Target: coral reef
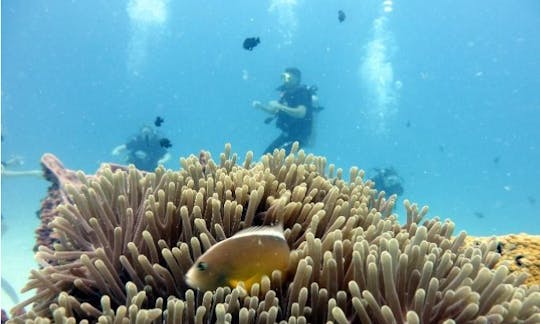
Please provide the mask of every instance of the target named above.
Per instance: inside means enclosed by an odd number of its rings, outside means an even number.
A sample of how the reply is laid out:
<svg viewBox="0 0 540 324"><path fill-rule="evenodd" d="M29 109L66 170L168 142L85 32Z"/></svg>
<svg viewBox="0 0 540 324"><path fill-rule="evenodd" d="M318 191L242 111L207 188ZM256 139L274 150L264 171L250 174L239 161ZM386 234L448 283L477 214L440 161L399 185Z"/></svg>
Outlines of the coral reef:
<svg viewBox="0 0 540 324"><path fill-rule="evenodd" d="M15 318L13 322L38 322L50 320L55 322L220 323L325 323L329 321L339 323L532 323L540 321L540 287L523 285L527 274L510 272L505 266L495 268L500 256L495 239L464 248L465 232L453 237L454 223L437 219L423 220L428 210L405 201L407 220L401 225L392 211L396 198L373 190L373 182L363 180L364 172L355 168L350 169L349 180L344 179L342 170L331 165L326 170L326 159L299 152L297 143L288 155L283 150L262 156L261 162L253 162L253 154L248 152L241 166L228 144L217 165L208 153L179 160L182 168L177 172L158 167L155 172L143 173L131 166L127 171L104 165L93 178L78 172L75 185L67 183L63 186L69 195L56 210L57 215L49 225L59 240L52 246L39 246L36 258L44 268L32 271L25 290L37 289L36 295L15 307L13 313L28 305L33 306L25 315ZM247 227L271 223L278 218L283 221L287 241L291 249L288 269L283 273L276 271L251 287L247 292L239 287L224 287L205 292L188 289L183 276L198 257L214 244Z"/></svg>
<svg viewBox="0 0 540 324"><path fill-rule="evenodd" d="M36 243L34 247L34 252L41 246L45 246L52 249L54 244L59 242L59 238L58 233L54 232L49 225L52 220L59 215L56 208L62 204L68 204L72 203L66 190L67 185L78 187L82 185L79 175L90 180L95 177L92 175L86 176L81 173L79 174L75 171L67 169L55 155L48 153L43 155L41 159L42 175L50 184L48 188L46 196L42 199L41 203L40 210L36 213L41 222L35 232L36 236ZM107 164L112 171L119 170L127 170L126 166L115 164Z"/></svg>
<svg viewBox="0 0 540 324"><path fill-rule="evenodd" d="M1 309L1 323L3 324L7 322L8 321L8 317L7 314L4 309Z"/></svg>
<svg viewBox="0 0 540 324"><path fill-rule="evenodd" d="M540 236L522 233L520 234L511 234L502 236L498 236L494 238L490 237L468 237L467 241L467 245L477 245L492 240L497 240L497 249L501 256L497 266L502 265L507 266L510 272L525 272L529 275L525 283L529 285L540 285Z"/></svg>
<svg viewBox="0 0 540 324"><path fill-rule="evenodd" d="M46 246L53 249L54 243L58 242L59 237L52 230L48 225L57 215L56 208L63 203L70 203L67 193L62 189L67 183L80 184L75 171L68 170L63 165L53 154L44 154L41 159L42 173L44 178L51 183L47 191L47 195L42 200L40 210L36 213L41 222L39 227L35 230L36 236L36 244L33 251L37 251L40 246Z"/></svg>

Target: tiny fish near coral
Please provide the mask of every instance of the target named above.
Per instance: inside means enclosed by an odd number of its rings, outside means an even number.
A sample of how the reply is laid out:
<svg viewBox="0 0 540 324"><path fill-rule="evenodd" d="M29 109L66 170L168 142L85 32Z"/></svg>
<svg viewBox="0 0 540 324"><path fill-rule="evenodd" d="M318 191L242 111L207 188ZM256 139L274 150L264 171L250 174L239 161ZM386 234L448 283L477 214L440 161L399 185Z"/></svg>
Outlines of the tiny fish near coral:
<svg viewBox="0 0 540 324"><path fill-rule="evenodd" d="M172 147L172 145L171 141L167 138L163 138L159 140L161 141L159 142L161 147L168 149L168 148Z"/></svg>
<svg viewBox="0 0 540 324"><path fill-rule="evenodd" d="M251 38L246 38L243 43L243 48L247 50L252 51L260 42L260 38L258 37L249 37Z"/></svg>
<svg viewBox="0 0 540 324"><path fill-rule="evenodd" d="M154 122L154 124L156 127L160 127L164 121L164 119L162 118L163 117L157 116Z"/></svg>

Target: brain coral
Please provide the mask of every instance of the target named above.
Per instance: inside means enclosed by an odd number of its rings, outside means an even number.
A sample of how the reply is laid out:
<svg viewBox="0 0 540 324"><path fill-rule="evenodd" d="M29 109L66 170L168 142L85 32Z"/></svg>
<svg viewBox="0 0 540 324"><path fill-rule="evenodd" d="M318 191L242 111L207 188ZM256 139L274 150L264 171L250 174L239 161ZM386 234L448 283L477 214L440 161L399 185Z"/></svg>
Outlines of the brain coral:
<svg viewBox="0 0 540 324"><path fill-rule="evenodd" d="M36 256L43 268L32 271L26 289L36 289L35 296L16 307L12 312L32 303L31 310L12 321L42 322L157 323L275 323L350 323L540 323L540 288L523 285L525 275L508 271L504 266L493 268L499 258L495 240L464 248L465 232L453 237L454 223L437 219L424 220L427 210L405 201L407 212L406 223L400 224L392 211L396 199L373 190L373 182L362 180L363 172L353 167L347 180L331 166L327 170L325 158L305 154L295 146L290 154L277 150L254 163L252 153L248 152L241 166L228 144L217 165L208 154L181 159L181 170L172 171L159 168L153 173L142 173L131 166L127 171L104 165L93 178L80 173L78 186L64 185L69 198L57 208L57 215L50 224L58 240L52 247L40 246ZM278 217L284 220L286 238L291 248L289 269L283 273L276 271L246 292L239 287L222 287L210 293L190 290L184 281L184 275L196 258L214 244L249 226L269 223Z"/></svg>

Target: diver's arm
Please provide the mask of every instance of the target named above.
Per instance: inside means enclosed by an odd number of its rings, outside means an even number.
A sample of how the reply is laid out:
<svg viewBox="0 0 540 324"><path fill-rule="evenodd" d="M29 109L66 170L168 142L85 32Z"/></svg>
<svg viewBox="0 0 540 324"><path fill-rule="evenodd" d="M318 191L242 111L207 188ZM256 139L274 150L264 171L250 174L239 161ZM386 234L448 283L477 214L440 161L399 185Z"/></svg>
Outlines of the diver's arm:
<svg viewBox="0 0 540 324"><path fill-rule="evenodd" d="M168 152L159 160L158 161L158 165L162 165L166 163L166 162L170 160L171 156L172 155Z"/></svg>
<svg viewBox="0 0 540 324"><path fill-rule="evenodd" d="M39 170L35 170L19 171L6 170L4 166L2 164L1 171L1 176L10 177L19 177L28 176L43 177L43 171Z"/></svg>
<svg viewBox="0 0 540 324"><path fill-rule="evenodd" d="M263 104L259 101L253 101L252 106L255 108L260 109L266 112L271 114L275 114L277 113L279 109L270 105L265 105Z"/></svg>
<svg viewBox="0 0 540 324"><path fill-rule="evenodd" d="M271 101L269 104L270 107L274 107L278 110L280 110L284 112L290 116L296 118L304 118L306 114L306 108L304 105L300 105L296 107L290 107L286 105L280 104L279 102L275 101Z"/></svg>
<svg viewBox="0 0 540 324"><path fill-rule="evenodd" d="M126 144L122 144L117 146L112 150L111 154L116 156L122 154L126 152L127 148Z"/></svg>

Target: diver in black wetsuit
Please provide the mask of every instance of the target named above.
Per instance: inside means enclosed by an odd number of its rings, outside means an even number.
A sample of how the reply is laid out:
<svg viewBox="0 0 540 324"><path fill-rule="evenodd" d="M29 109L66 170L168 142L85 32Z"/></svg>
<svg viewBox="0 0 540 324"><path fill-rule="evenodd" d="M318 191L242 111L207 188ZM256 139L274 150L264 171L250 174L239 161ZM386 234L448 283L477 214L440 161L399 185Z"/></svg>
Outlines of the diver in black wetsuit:
<svg viewBox="0 0 540 324"><path fill-rule="evenodd" d="M384 168L374 168L375 175L371 179L375 184L375 188L379 191L384 191L389 196L394 194L400 196L404 193L403 183L404 181L393 167L386 167Z"/></svg>
<svg viewBox="0 0 540 324"><path fill-rule="evenodd" d="M268 123L277 117L276 125L282 132L266 149L264 153L270 153L275 149L284 149L289 152L294 141L298 141L301 146L305 145L309 138L312 132L313 116L314 109L312 100L313 90L301 84L301 73L299 69L295 68L287 68L282 74L282 78L283 84L276 89L281 93L279 101L274 100L265 105L258 101L253 102L253 107L260 109L275 116L266 119L264 123Z"/></svg>
<svg viewBox="0 0 540 324"><path fill-rule="evenodd" d="M126 144L119 145L113 150L112 154L116 156L122 156L125 163L134 164L137 169L145 171L154 171L157 166L164 163L169 160L170 156L168 149L171 145L169 139L163 138L157 130L150 126L143 126L139 132L128 140Z"/></svg>

